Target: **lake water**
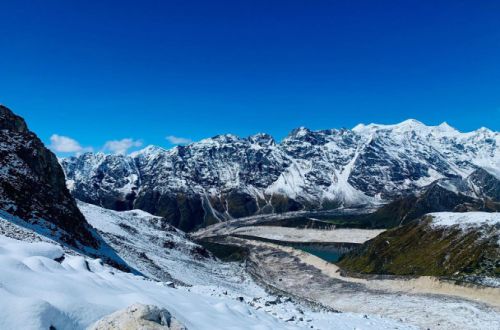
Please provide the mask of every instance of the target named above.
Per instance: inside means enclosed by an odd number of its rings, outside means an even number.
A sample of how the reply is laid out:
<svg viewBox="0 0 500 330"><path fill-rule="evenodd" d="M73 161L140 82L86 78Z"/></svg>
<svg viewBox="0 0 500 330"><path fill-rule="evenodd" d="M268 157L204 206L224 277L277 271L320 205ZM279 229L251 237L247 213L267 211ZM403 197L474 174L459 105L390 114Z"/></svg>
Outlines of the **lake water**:
<svg viewBox="0 0 500 330"><path fill-rule="evenodd" d="M340 249L330 248L321 247L307 246L298 246L297 248L305 252L309 253L318 257L324 260L332 263L336 262L343 256L345 252L338 250Z"/></svg>

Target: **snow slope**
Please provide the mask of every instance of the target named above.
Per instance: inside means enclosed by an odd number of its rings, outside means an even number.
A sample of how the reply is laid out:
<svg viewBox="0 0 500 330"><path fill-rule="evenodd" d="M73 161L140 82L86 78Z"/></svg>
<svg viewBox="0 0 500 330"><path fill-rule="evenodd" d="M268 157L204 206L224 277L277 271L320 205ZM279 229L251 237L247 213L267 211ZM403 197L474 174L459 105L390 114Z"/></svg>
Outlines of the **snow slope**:
<svg viewBox="0 0 500 330"><path fill-rule="evenodd" d="M458 226L463 229L485 226L500 226L500 213L472 212L461 213L447 212L438 212L428 214L433 217L432 225L437 227L442 226L448 227L453 226Z"/></svg>
<svg viewBox="0 0 500 330"><path fill-rule="evenodd" d="M64 255L60 247L47 243L28 243L0 237L0 262L2 269L0 280L2 284L0 288L0 329L48 329L51 325L58 329L84 329L103 316L137 302L165 307L190 329L271 329L288 328L284 324L264 313L250 310L247 306L225 299L217 299L161 286L161 283L147 280L143 278L120 272L102 265L99 260L92 260L79 256L68 256L60 263L53 259Z"/></svg>
<svg viewBox="0 0 500 330"><path fill-rule="evenodd" d="M249 284L249 279L241 276L241 268L230 264L222 264L216 260L204 249L187 238L186 234L166 223L165 219L157 217L140 210L119 212L106 209L79 201L78 205L88 222L97 229L106 242L122 256L128 264L139 270L145 275L156 280L171 281L191 285L223 285L227 290L235 287L240 291Z"/></svg>

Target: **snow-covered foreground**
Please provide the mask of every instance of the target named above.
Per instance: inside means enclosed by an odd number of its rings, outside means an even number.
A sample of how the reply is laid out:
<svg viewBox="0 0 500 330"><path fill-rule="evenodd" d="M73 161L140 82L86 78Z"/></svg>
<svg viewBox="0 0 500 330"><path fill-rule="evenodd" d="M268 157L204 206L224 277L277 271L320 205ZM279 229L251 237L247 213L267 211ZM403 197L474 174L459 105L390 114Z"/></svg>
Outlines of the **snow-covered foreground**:
<svg viewBox="0 0 500 330"><path fill-rule="evenodd" d="M202 250L183 233L164 223L162 219L141 211L115 212L79 202L80 209L110 247L132 267L149 278L122 272L104 264L98 259L91 259L36 233L29 228L19 226L11 217L0 217L0 329L49 329L51 325L57 329L85 329L103 317L137 303L153 305L164 308L189 329L346 329L415 329L414 325L450 329L458 323L467 328L499 324L498 313L484 305L435 295L405 294L403 289L394 291L379 286L386 283L361 280L350 283L339 277L337 272L330 273L321 260L311 261L315 257L280 246L282 253L291 250L280 258L276 251L261 250L264 256L269 252L269 263L277 267L275 275L270 267L260 267L268 276L264 282L282 290L346 312L337 313L308 304L294 297L280 297L268 292L251 278L243 264L219 262ZM349 239L360 239L365 233L358 233ZM174 280L178 285L171 287L167 280ZM264 264L267 257L258 257ZM261 249L266 244L257 243Z"/></svg>
<svg viewBox="0 0 500 330"><path fill-rule="evenodd" d="M253 281L240 264L224 264L210 258L206 260L198 259L187 253L194 244L174 232L179 249L159 255L167 260L161 265L180 263L173 272L174 278L181 275L182 267L185 274L184 281L193 285L170 288L167 283L123 272L103 264L99 259L91 259L61 246L57 243L30 230L12 223L10 217L0 217L0 307L0 329L49 329L51 325L58 329L85 329L104 316L136 303L150 304L167 309L173 316L190 329L300 329L304 328L327 329L414 329L398 322L374 316L365 317L359 314L347 313L340 314L309 306L285 297L279 298L268 293ZM148 214L129 212L112 219L113 212L96 208L93 215L109 221L101 224L110 232L124 228L131 229L119 225L123 219L142 222L142 231L133 236L139 241L127 241L131 244L138 243L145 244L151 237L144 233L153 230L149 225L159 219ZM136 262L132 267L143 268L132 253L125 258ZM110 240L117 239L118 235L106 237ZM158 251L150 244L152 254ZM179 257L185 252L184 260ZM139 244L139 254L143 252Z"/></svg>
<svg viewBox="0 0 500 330"><path fill-rule="evenodd" d="M234 328L265 329L285 328L277 320L263 313L250 310L247 306L223 299L215 299L188 292L162 287L160 283L118 271L102 265L99 260L90 260L80 256L68 256L60 263L54 260L63 256L63 250L57 246L46 242L28 243L14 240L0 236L0 262L2 271L0 275L0 329L48 329L51 325L58 329L84 329L102 316L137 302L151 304L165 307L188 327L194 329Z"/></svg>
<svg viewBox="0 0 500 330"><path fill-rule="evenodd" d="M285 227L265 226L255 226L253 227L242 227L233 231L233 234L252 236L274 240L292 242L306 242L310 243L314 242L321 243L356 243L360 244L375 237L385 230L353 229L302 229Z"/></svg>
<svg viewBox="0 0 500 330"><path fill-rule="evenodd" d="M286 323L263 311L256 311L245 304L229 298L212 297L202 294L166 287L162 283L118 271L102 264L100 260L68 255L57 245L45 242L37 242L31 243L0 236L0 318L0 329L49 329L50 325L58 329L85 329L100 318L117 310L138 302L167 308L176 318L190 329L291 329L299 327L291 323ZM349 314L323 313L323 320L318 320L316 328L354 329L397 328L396 324L383 320L369 319Z"/></svg>

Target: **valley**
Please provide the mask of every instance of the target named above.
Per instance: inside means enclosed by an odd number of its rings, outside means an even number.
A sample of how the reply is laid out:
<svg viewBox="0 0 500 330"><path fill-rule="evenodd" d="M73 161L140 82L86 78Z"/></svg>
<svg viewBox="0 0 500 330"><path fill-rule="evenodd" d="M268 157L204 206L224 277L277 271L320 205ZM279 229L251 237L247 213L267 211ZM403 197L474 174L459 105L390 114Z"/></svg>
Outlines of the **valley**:
<svg viewBox="0 0 500 330"><path fill-rule="evenodd" d="M311 131L300 127L278 144L266 133L243 138L230 135L218 136L169 150L151 146L130 155L118 154L86 153L70 158L57 158L28 127L22 118L0 105L0 267L0 329L93 329L136 317L164 328L174 323L178 329L376 329L500 329L500 219L498 215L500 180L497 176L499 133L483 129L463 134L446 125L426 126L411 119L396 125L358 125L352 130Z"/></svg>
<svg viewBox="0 0 500 330"><path fill-rule="evenodd" d="M312 230L284 228L282 233L276 228L274 232L278 232L279 240L273 235L273 230L264 234L261 228L243 227L231 234L220 236L214 236L204 239L221 245L236 246L247 251L242 259L246 260L246 269L260 282L273 290L286 293L343 312L366 313L391 318L426 329L477 329L496 328L500 326L500 288L491 288L479 286L465 286L433 277L367 276L348 274L329 261L331 254L321 254L319 249L302 251L305 245L298 245L297 241L307 242ZM344 241L354 241L358 244L364 242L359 237L367 237L367 231L340 229ZM312 244L326 244L327 247L339 242L328 241L325 237L338 237L334 230L324 230L323 235L313 235L320 242L308 242ZM237 235L242 232L260 235L254 237ZM287 233L293 233L293 242L289 241ZM258 236L266 236L265 240ZM195 233L195 237L202 238ZM376 235L372 233L368 237Z"/></svg>

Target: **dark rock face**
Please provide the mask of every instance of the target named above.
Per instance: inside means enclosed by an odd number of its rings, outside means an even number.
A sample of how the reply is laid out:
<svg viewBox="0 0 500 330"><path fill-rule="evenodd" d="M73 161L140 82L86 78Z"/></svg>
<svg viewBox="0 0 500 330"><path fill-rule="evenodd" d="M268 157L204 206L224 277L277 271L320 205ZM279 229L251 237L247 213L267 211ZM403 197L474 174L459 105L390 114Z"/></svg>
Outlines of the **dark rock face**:
<svg viewBox="0 0 500 330"><path fill-rule="evenodd" d="M468 178L464 180L456 178L438 180L426 187L416 194L410 194L399 198L383 206L373 213L361 217L366 226L370 226L376 228L390 228L403 225L428 213L437 212L462 212L475 211L496 212L500 211L500 200L494 200L482 198L475 193L476 186L472 186L468 184L477 174L485 170L479 169L471 174Z"/></svg>
<svg viewBox="0 0 500 330"><path fill-rule="evenodd" d="M478 169L469 176L469 181L474 185L477 190L479 195L497 202L500 202L500 180L496 177L483 169Z"/></svg>
<svg viewBox="0 0 500 330"><path fill-rule="evenodd" d="M499 259L500 249L497 242L500 237L500 232L495 225L464 229L454 226L433 226L431 215L411 222L403 226L386 231L375 238L365 243L359 248L345 255L338 264L345 270L358 273L373 274L445 276L461 279L476 276L500 277Z"/></svg>
<svg viewBox="0 0 500 330"><path fill-rule="evenodd" d="M97 248L98 243L91 232L90 227L76 205L75 201L66 187L65 177L61 167L55 155L47 149L35 134L30 131L22 118L14 114L6 107L0 105L0 209L27 221L33 224L40 224L45 220L55 227L46 229L59 231L60 239L71 245L78 247L82 245Z"/></svg>
<svg viewBox="0 0 500 330"><path fill-rule="evenodd" d="M140 208L157 215L163 216L184 229L191 230L228 219L268 213L279 213L298 210L324 210L342 207L359 207L389 203L399 198L413 194L419 195L437 180L464 180L466 176L478 169L478 163L496 164L499 158L500 134L483 129L470 133L461 133L446 125L430 127L416 121L409 120L397 125L360 125L353 129L312 131L305 128L294 129L281 143L276 143L269 135L259 134L245 138L228 135L220 135L185 146L181 146L168 150L151 146L129 156L117 155L87 154L62 160L72 194L78 199L112 209ZM475 181L480 188L462 193L464 201L456 202L445 198L456 198L443 191L430 192L419 203L424 206L426 200L447 209L453 205L468 203L467 198L483 199L485 195L494 196L498 188L493 180L479 174ZM470 186L472 181L464 184Z"/></svg>
<svg viewBox="0 0 500 330"><path fill-rule="evenodd" d="M139 196L135 202L135 207L150 213L163 217L172 225L184 231L190 231L199 228L202 224L207 224L204 219L205 215L203 211L203 207L200 199L192 196L187 196L183 193L173 194L161 194L157 191L146 191Z"/></svg>

